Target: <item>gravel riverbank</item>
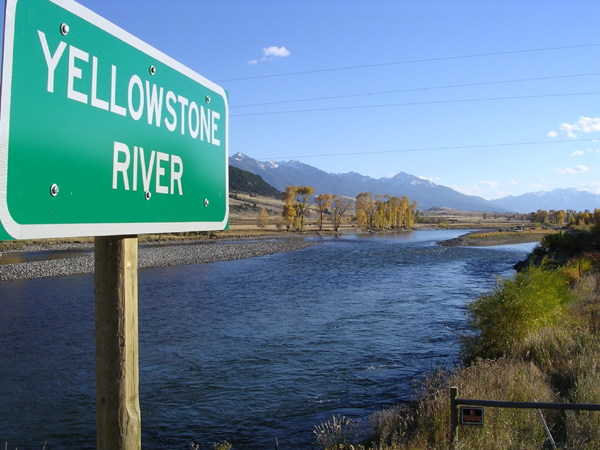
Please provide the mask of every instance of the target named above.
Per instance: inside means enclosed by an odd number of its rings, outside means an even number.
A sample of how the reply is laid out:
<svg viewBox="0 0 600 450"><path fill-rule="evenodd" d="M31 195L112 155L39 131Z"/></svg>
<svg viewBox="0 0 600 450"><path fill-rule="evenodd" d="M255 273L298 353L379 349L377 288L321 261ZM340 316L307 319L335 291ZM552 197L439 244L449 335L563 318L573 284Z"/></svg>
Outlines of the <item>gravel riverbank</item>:
<svg viewBox="0 0 600 450"><path fill-rule="evenodd" d="M249 258L304 249L318 244L320 241L309 241L302 239L277 239L239 242L231 241L208 241L172 244L140 245L138 253L138 267L142 269L146 268L208 263ZM65 244L49 247L30 246L17 252L5 253L13 257L13 263L0 264L0 281L17 280L93 273L94 267L93 244ZM49 252L67 251L74 252L65 257L60 257L53 259L43 259L20 262L18 255L24 255L45 250ZM0 252L0 263L3 256Z"/></svg>

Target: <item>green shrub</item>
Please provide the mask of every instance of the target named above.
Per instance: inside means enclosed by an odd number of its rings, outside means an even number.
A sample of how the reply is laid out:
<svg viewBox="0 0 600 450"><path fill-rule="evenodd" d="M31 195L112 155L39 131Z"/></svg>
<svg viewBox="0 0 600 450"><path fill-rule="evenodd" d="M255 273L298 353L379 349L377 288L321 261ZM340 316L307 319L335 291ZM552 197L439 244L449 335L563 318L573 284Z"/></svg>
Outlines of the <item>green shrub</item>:
<svg viewBox="0 0 600 450"><path fill-rule="evenodd" d="M472 362L476 357L489 358L497 358L507 354L517 343L524 340L533 332L553 323L563 315L563 307L569 300L569 285L567 276L560 270L551 271L536 267L531 267L517 274L512 278L499 278L496 287L467 305L468 311L468 323L473 333L462 336L462 351L466 362Z"/></svg>
<svg viewBox="0 0 600 450"><path fill-rule="evenodd" d="M560 254L569 257L575 256L594 249L598 250L598 240L596 235L590 231L580 230L574 230L576 231L561 232L549 234L543 237L538 247L533 252L539 255L546 254Z"/></svg>

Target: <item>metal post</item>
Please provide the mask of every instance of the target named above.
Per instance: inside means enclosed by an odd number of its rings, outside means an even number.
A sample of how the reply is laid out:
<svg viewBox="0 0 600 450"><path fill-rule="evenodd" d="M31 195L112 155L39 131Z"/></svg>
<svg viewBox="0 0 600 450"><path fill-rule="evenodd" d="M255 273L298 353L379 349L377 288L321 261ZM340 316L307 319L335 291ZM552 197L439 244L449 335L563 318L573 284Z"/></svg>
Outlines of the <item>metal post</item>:
<svg viewBox="0 0 600 450"><path fill-rule="evenodd" d="M141 450L141 426L139 400L138 331L138 292L137 261L138 241L137 236L95 237L95 306L96 328L96 396L97 418L97 450Z"/></svg>
<svg viewBox="0 0 600 450"><path fill-rule="evenodd" d="M451 418L450 441L450 448L454 448L454 444L458 439L458 407L456 401L458 394L458 387L450 387L450 398Z"/></svg>
<svg viewBox="0 0 600 450"><path fill-rule="evenodd" d="M547 436L547 437L550 442L552 446L553 450L557 450L557 448L554 440L548 427L546 422L540 409L537 409L538 416ZM537 401L534 397L533 402L537 402Z"/></svg>

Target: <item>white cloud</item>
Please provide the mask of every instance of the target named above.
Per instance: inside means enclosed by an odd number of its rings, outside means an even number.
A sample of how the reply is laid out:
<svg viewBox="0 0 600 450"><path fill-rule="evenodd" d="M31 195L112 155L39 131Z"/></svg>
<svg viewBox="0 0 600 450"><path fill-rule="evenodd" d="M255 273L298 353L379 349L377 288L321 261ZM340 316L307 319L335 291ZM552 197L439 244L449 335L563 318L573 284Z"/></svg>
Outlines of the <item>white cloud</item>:
<svg viewBox="0 0 600 450"><path fill-rule="evenodd" d="M567 174L576 174L586 172L588 172L590 169L582 165L579 165L573 168L564 168L566 169L557 168L558 172L564 175Z"/></svg>
<svg viewBox="0 0 600 450"><path fill-rule="evenodd" d="M290 51L283 46L279 47L275 46L270 47L262 48L263 58L250 60L247 64L251 65L255 65L261 62L267 61L271 61L277 58L285 57L290 56Z"/></svg>
<svg viewBox="0 0 600 450"><path fill-rule="evenodd" d="M561 131L566 132L569 137L574 138L577 136L573 131L574 130L576 130L575 126L567 123L563 123L559 127Z"/></svg>
<svg viewBox="0 0 600 450"><path fill-rule="evenodd" d="M585 184L581 183L579 185L581 189L585 190L594 194L600 194L600 182L593 182Z"/></svg>
<svg viewBox="0 0 600 450"><path fill-rule="evenodd" d="M280 47L272 46L267 48L263 48L263 53L265 58L272 57L274 58L279 57L286 57L290 55L290 52L284 46Z"/></svg>
<svg viewBox="0 0 600 450"><path fill-rule="evenodd" d="M496 188L499 184L498 182L492 181L481 181L481 184L490 188Z"/></svg>
<svg viewBox="0 0 600 450"><path fill-rule="evenodd" d="M582 151L574 151L571 155L571 156L584 155L584 152Z"/></svg>
<svg viewBox="0 0 600 450"><path fill-rule="evenodd" d="M425 180L427 180L433 182L439 181L441 179L438 177L432 177L418 176L418 178Z"/></svg>
<svg viewBox="0 0 600 450"><path fill-rule="evenodd" d="M581 116L577 123L579 129L584 132L591 132L600 131L600 118L589 118Z"/></svg>
<svg viewBox="0 0 600 450"><path fill-rule="evenodd" d="M510 183L514 185L518 185L519 183L515 180L510 180Z"/></svg>
<svg viewBox="0 0 600 450"><path fill-rule="evenodd" d="M566 133L569 137L574 138L581 132L586 133L595 132L600 131L600 117L593 118L582 116L574 124L564 123L559 126L561 133ZM559 133L555 131L552 131L546 134L551 137L556 137Z"/></svg>

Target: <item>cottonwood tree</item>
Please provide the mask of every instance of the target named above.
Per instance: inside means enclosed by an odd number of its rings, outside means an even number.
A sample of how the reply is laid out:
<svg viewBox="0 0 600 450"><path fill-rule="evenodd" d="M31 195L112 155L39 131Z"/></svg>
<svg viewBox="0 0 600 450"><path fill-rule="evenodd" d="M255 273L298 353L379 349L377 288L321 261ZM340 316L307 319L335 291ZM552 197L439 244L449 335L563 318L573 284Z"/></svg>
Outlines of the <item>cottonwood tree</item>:
<svg viewBox="0 0 600 450"><path fill-rule="evenodd" d="M531 218L532 222L538 222L542 224L543 224L547 223L549 216L549 215L548 211L538 209L537 212L531 213Z"/></svg>
<svg viewBox="0 0 600 450"><path fill-rule="evenodd" d="M332 214L333 228L335 232L337 232L341 224L342 219L344 215L354 204L354 200L350 198L338 196L337 194L334 194L331 199L332 203Z"/></svg>
<svg viewBox="0 0 600 450"><path fill-rule="evenodd" d="M310 198L314 192L314 188L307 186L298 186L296 193L297 216L299 219L299 230L303 232L304 218L308 217L310 204Z"/></svg>
<svg viewBox="0 0 600 450"><path fill-rule="evenodd" d="M356 198L355 203L358 225L366 229L371 229L374 227L375 203L372 193L368 192L364 192L359 194Z"/></svg>
<svg viewBox="0 0 600 450"><path fill-rule="evenodd" d="M258 216L257 221L259 227L262 232L268 225L269 221L269 215L266 209L267 208L262 208Z"/></svg>
<svg viewBox="0 0 600 450"><path fill-rule="evenodd" d="M375 199L375 211L373 223L376 230L383 230L387 228L389 223L389 209L388 200L387 196L377 195Z"/></svg>
<svg viewBox="0 0 600 450"><path fill-rule="evenodd" d="M563 210L550 210L549 213L549 219L550 223L558 224L562 224L566 221L567 213Z"/></svg>
<svg viewBox="0 0 600 450"><path fill-rule="evenodd" d="M383 230L388 229L412 228L416 219L418 213L417 208L418 205L416 201L411 202L406 196L398 197L392 197L389 195L379 195L373 198L371 193L361 193L356 198L356 207L357 219L360 226L369 229Z"/></svg>
<svg viewBox="0 0 600 450"><path fill-rule="evenodd" d="M303 230L304 218L308 216L310 204L310 198L315 190L311 187L307 186L287 186L285 191L282 196L284 203L282 215L286 222L287 230L294 224L301 231Z"/></svg>
<svg viewBox="0 0 600 450"><path fill-rule="evenodd" d="M284 220L288 231L293 224L298 212L296 205L296 199L295 201L297 186L287 186L285 192L283 192L282 197L284 204L282 213L282 217Z"/></svg>
<svg viewBox="0 0 600 450"><path fill-rule="evenodd" d="M416 200L414 200L411 204L407 211L406 215L405 226L407 228L411 228L413 227L418 214L418 204Z"/></svg>
<svg viewBox="0 0 600 450"><path fill-rule="evenodd" d="M323 223L323 216L327 208L331 206L331 202L332 198L331 194L321 194L315 198L314 202L317 207L317 210L320 216L319 221L319 231L322 231Z"/></svg>

